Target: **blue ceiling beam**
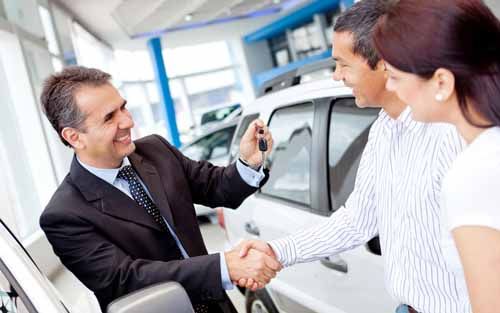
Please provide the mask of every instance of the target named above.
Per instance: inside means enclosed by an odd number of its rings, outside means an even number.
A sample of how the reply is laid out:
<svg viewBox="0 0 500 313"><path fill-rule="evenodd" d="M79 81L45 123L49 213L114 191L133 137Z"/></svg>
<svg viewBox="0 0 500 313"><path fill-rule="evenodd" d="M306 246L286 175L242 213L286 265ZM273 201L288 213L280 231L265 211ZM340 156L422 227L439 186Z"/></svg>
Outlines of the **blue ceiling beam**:
<svg viewBox="0 0 500 313"><path fill-rule="evenodd" d="M245 36L243 40L247 43L250 43L274 37L284 32L288 29L292 29L302 25L313 20L313 16L316 14L334 10L338 8L340 0L314 0L309 4L255 31Z"/></svg>

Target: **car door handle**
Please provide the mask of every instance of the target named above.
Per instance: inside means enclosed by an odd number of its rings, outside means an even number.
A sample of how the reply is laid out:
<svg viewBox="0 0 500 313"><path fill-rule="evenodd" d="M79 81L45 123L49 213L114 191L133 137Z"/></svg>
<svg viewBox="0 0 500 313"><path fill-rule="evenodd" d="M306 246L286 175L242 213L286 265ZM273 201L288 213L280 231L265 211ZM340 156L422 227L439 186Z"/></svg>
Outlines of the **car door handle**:
<svg viewBox="0 0 500 313"><path fill-rule="evenodd" d="M348 272L348 266L346 262L344 260L337 256L333 256L331 257L327 257L321 260L321 264L328 268L339 272L346 273Z"/></svg>
<svg viewBox="0 0 500 313"><path fill-rule="evenodd" d="M257 236L260 236L260 231L255 222L251 221L252 222L246 222L244 226L245 227L245 231L250 234Z"/></svg>

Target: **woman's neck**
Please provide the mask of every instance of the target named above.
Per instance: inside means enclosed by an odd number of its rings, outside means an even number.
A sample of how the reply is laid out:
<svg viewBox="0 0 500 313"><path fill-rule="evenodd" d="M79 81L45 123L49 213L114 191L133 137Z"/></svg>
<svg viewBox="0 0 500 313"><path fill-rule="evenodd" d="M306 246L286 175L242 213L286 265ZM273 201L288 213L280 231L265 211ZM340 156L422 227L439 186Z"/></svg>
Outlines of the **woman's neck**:
<svg viewBox="0 0 500 313"><path fill-rule="evenodd" d="M451 120L450 122L456 126L459 133L463 137L467 144L471 143L483 132L488 128L478 127L473 125L464 117L463 113L459 110ZM483 125L487 125L492 124L485 119L481 117L475 112L471 112L470 117L476 124Z"/></svg>

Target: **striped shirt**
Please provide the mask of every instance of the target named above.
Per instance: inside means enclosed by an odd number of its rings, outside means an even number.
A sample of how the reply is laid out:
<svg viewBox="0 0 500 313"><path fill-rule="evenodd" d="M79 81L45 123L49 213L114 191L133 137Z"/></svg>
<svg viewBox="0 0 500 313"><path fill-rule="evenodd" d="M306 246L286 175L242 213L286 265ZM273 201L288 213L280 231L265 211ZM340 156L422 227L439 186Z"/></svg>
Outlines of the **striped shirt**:
<svg viewBox="0 0 500 313"><path fill-rule="evenodd" d="M440 198L441 183L452 162L465 145L454 127L446 124L428 124L412 121L410 108L406 108L397 119L393 119L382 111L370 130L369 138L359 166L354 189L345 204L323 223L284 238L269 242L284 267L303 262L309 262L340 253L364 244L378 234L380 241L385 268L385 282L390 295L400 302L411 306L421 313L453 313L472 312L466 295L457 288L457 277L445 261L440 243L442 236Z"/></svg>

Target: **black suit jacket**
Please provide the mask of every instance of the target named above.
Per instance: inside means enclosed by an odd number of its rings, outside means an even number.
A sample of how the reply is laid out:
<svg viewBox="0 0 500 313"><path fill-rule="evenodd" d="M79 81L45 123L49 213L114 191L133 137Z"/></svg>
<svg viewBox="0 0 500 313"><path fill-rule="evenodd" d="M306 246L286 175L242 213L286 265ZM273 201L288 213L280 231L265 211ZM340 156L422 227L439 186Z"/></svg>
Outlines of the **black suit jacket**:
<svg viewBox="0 0 500 313"><path fill-rule="evenodd" d="M173 228L191 258L177 261L172 252L165 248L164 239L166 235L148 214L130 198L118 189L84 169L74 157L70 171L51 199L40 219L40 224L53 248L65 266L95 293L103 311L110 302L117 298L140 288L164 281L177 281L184 287L193 303L209 303L211 312L236 312L222 286L219 254L208 255L199 228L193 204L197 203L212 207L220 206L237 208L245 198L257 190L242 180L234 164L224 167L216 167L206 162L198 162L188 159L161 137L149 136L136 141L136 151L128 157L132 166L145 184L162 214Z"/></svg>

